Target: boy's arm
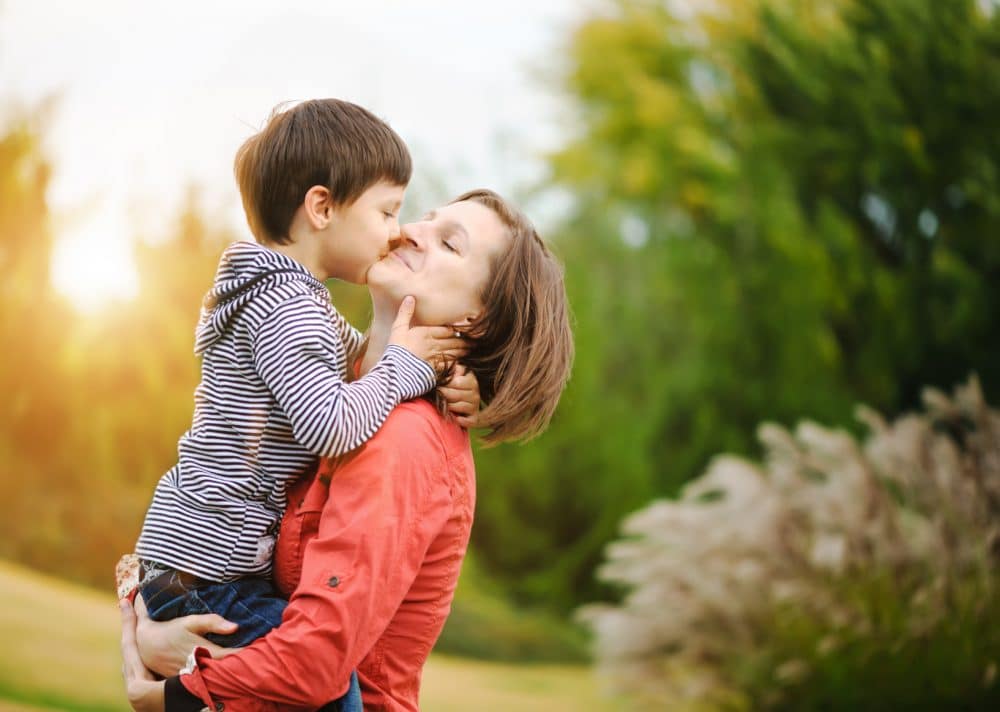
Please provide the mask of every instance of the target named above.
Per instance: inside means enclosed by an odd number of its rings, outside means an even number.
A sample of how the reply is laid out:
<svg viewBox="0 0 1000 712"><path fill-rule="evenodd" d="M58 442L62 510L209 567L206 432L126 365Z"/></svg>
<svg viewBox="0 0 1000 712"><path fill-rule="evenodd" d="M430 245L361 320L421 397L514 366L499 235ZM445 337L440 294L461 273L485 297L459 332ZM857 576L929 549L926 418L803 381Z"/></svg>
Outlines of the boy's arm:
<svg viewBox="0 0 1000 712"><path fill-rule="evenodd" d="M316 708L342 695L354 670L383 634L418 575L429 547L452 514L453 504L446 474L447 463L439 448L425 439L411 437L421 424L407 418L389 433L384 433L349 458L333 475L317 536L305 547L301 583L288 604L281 626L238 653L217 661L202 653L193 671L167 686L182 685L211 708L222 702L227 710L241 710L247 700L257 700L259 710L275 705Z"/></svg>
<svg viewBox="0 0 1000 712"><path fill-rule="evenodd" d="M347 357L348 368L355 362L360 355L360 350L365 340L364 334L349 323L347 319L337 311L334 319L336 328L338 329Z"/></svg>
<svg viewBox="0 0 1000 712"><path fill-rule="evenodd" d="M280 303L258 329L254 342L254 366L290 421L295 439L310 451L319 456L334 457L349 452L370 439L383 423L393 407L403 401L417 397L434 387L436 379L435 371L430 365L403 348L390 345L378 363L362 378L350 383L345 382L346 366L333 341L337 337L326 313L311 297L304 295Z"/></svg>

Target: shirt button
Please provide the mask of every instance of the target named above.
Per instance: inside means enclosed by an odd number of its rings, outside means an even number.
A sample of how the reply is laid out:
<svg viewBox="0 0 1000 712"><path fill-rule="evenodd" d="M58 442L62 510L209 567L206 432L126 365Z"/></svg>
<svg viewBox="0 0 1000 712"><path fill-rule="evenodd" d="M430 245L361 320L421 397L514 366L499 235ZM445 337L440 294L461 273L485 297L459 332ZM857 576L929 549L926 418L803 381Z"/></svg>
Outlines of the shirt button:
<svg viewBox="0 0 1000 712"><path fill-rule="evenodd" d="M328 585L332 588L334 588L338 586L340 582L339 577L335 576L332 576L328 581Z"/></svg>
<svg viewBox="0 0 1000 712"><path fill-rule="evenodd" d="M225 708L225 707L224 703L220 702L216 702L214 707L215 711L218 712L224 712Z"/></svg>

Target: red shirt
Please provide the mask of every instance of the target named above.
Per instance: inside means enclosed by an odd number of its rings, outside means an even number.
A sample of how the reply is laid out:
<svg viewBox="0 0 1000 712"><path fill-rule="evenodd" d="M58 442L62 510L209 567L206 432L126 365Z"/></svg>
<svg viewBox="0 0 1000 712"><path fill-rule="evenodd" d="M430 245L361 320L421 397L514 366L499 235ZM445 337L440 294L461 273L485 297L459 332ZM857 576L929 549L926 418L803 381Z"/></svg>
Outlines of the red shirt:
<svg viewBox="0 0 1000 712"><path fill-rule="evenodd" d="M317 476L297 483L288 493L288 504L275 554L275 579L285 593L294 589L280 627L240 652L216 661L199 653L195 671L180 678L185 687L213 709L222 702L227 710L314 709L345 694L351 671L357 668L366 710L417 710L421 670L447 618L469 538L475 503L475 475L468 434L440 416L429 402L419 399L396 407L376 435L360 449L340 458L321 462Z"/></svg>

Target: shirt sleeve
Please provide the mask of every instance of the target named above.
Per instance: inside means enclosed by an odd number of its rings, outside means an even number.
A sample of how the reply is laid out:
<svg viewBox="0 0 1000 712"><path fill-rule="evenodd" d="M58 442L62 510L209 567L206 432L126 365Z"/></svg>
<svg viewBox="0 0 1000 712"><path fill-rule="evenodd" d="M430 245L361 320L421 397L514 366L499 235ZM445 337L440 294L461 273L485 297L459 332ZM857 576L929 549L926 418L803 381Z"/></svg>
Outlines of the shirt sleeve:
<svg viewBox="0 0 1000 712"><path fill-rule="evenodd" d="M434 387L437 378L431 366L402 347L390 345L378 362L365 376L351 383L345 381L346 366L344 353L338 352L327 313L307 294L280 303L258 329L254 342L255 368L290 421L295 439L311 452L322 457L335 457L351 451L370 439L383 423L393 408L401 402L422 395Z"/></svg>
<svg viewBox="0 0 1000 712"><path fill-rule="evenodd" d="M335 324L340 334L347 358L347 363L351 364L356 361L365 339L364 335L352 325L348 321L343 315L337 312L335 318Z"/></svg>
<svg viewBox="0 0 1000 712"><path fill-rule="evenodd" d="M402 427L393 427L350 456L335 471L316 537L305 548L301 581L286 610L281 626L239 653L216 661L202 655L193 672L180 678L185 687L213 709L221 702L227 710L272 709L263 704L316 708L345 694L351 673L385 631L421 569L427 551L451 514L452 497L446 476L447 459L442 448L412 438L416 424L405 420Z"/></svg>

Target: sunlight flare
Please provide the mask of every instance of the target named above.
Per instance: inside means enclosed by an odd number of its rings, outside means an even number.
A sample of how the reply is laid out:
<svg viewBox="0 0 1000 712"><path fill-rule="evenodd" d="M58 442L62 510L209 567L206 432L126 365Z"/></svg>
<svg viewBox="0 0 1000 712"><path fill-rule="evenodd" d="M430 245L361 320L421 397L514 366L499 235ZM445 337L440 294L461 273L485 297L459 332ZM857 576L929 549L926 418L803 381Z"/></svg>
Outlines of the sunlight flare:
<svg viewBox="0 0 1000 712"><path fill-rule="evenodd" d="M75 308L84 313L92 314L102 310L115 302L132 301L138 294L138 274L122 222L109 212L105 211L79 225L65 231L57 241L52 257L52 280L57 291L73 304Z"/></svg>

